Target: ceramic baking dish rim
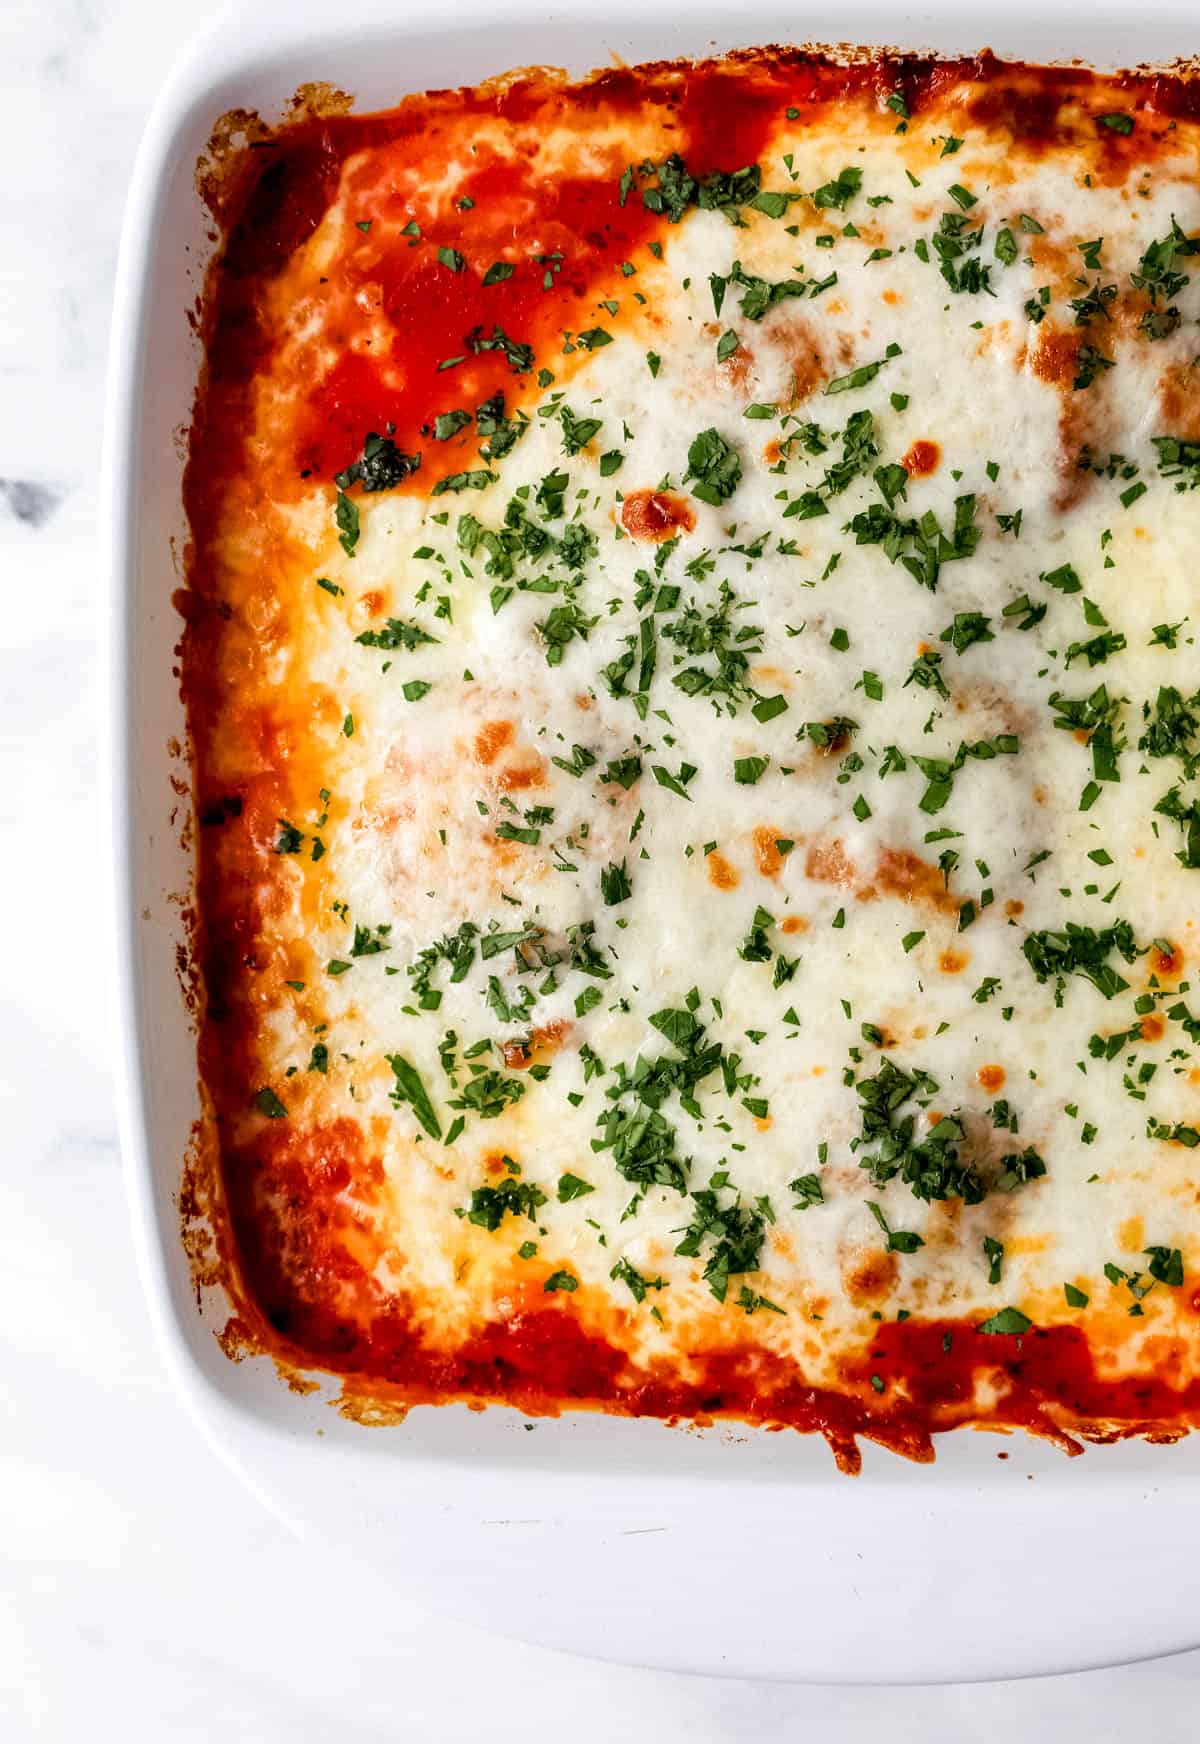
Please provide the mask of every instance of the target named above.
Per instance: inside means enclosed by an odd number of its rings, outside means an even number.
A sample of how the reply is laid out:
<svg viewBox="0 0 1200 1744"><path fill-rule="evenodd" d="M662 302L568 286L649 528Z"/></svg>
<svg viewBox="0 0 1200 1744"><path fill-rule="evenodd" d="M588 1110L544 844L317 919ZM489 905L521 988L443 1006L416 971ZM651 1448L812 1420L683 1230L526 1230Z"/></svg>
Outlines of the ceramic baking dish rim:
<svg viewBox="0 0 1200 1744"><path fill-rule="evenodd" d="M199 207L179 217L197 146L221 111L342 68L347 88L370 89L372 47L388 41L431 73L399 77L398 90L447 82L460 61L467 79L532 59L595 65L614 46L640 58L792 36L782 6L761 8L761 26L743 36L727 14L672 13L648 27L628 1L597 20L579 3L550 18L528 0L506 0L501 13L474 0L447 7L436 29L393 17L385 0L364 0L351 27L333 24L315 0L270 3L216 23L163 90L145 136L130 190L115 295L104 470L109 588L103 603L108 664L119 1096L124 1156L140 1266L163 1350L179 1389L211 1442L275 1511L358 1568L379 1566L371 1534L403 1538L414 1573L433 1602L476 1620L494 1619L497 1587L489 1519L510 1520L512 1631L563 1646L684 1667L864 1681L1037 1672L1192 1646L1200 1633L1188 1620L1186 1563L1176 1553L1200 1518L1190 1449L1112 1448L1071 1465L1035 1446L999 1467L982 1437L952 1437L933 1472L869 1454L863 1479L840 1481L815 1442L738 1431L705 1438L590 1415L544 1425L528 1436L512 1412L421 1411L402 1429L372 1433L340 1421L324 1402L291 1396L261 1359L230 1365L195 1307L178 1240L177 1184L185 1122L169 1110L195 1091L194 1039L169 964L182 927L167 888L151 888L156 869L180 865L165 847L173 795L166 743L179 724L159 662L176 636L166 596L175 582L163 533L180 542L183 526L162 510L177 452L163 460L162 433L185 423L189 401L159 408L173 344L181 350L188 296L168 315L161 304L168 284L197 293L199 271L204 238ZM998 14L947 4L939 12L856 7L838 19L858 40L965 48L989 40L1002 51L1063 59L1029 0ZM1057 1608L1034 1601L1020 1571L1099 1582L1096 1532L1117 1531L1135 1506L1142 1549L1175 1599L1140 1604L1137 1617L1105 1626L1099 1603L1052 1629ZM686 1543L716 1507L769 1557L785 1521L803 1565L759 1575L764 1601L810 1598L807 1639L759 1618L738 1630L711 1596L698 1600L714 1563L734 1580L739 1558ZM1084 58L1121 59L1118 10L1071 2L1053 24ZM942 1613L938 1642L891 1639L886 1620L924 1593ZM1145 54L1187 48L1186 7L1166 0L1140 35ZM674 1626L655 1619L655 1606L630 1600L628 1583L660 1571L681 1596ZM571 1608L539 1597L549 1566L569 1556L589 1592ZM961 1570L964 1543L990 1543L990 1595L984 1605ZM981 1632L982 1615L1024 1600L1026 1619ZM662 1535L662 1555L636 1543L645 1533Z"/></svg>

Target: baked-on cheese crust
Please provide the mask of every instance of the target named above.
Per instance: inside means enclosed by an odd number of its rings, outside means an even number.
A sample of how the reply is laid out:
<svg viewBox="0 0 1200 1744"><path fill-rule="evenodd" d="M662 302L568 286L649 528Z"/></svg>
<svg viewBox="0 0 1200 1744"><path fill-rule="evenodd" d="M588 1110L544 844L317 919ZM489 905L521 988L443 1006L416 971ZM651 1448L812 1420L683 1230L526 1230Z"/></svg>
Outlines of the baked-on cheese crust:
<svg viewBox="0 0 1200 1744"><path fill-rule="evenodd" d="M932 1432L970 1421L1074 1438L1181 1434L1200 1410L1200 988L1200 656L1200 88L1183 77L1118 77L978 62L852 61L772 49L716 62L614 70L577 84L543 73L264 133L239 161L223 259L213 278L186 490L193 534L183 658L200 826L198 948L207 993L200 1062L220 1152L232 1278L258 1346L383 1401L473 1400L777 1423L821 1431L850 1466L859 1435L929 1458Z"/></svg>

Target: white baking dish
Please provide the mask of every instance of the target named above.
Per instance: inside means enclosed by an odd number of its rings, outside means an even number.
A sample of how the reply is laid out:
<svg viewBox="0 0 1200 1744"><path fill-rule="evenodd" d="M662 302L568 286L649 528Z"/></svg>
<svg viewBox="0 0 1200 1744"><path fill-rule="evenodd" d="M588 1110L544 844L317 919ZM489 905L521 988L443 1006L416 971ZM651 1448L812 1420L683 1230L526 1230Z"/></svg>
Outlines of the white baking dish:
<svg viewBox="0 0 1200 1744"><path fill-rule="evenodd" d="M860 1479L840 1478L820 1439L746 1431L687 1432L582 1413L528 1428L512 1410L419 1409L402 1426L367 1430L329 1409L330 1389L303 1398L285 1388L266 1359L229 1363L214 1340L227 1309L216 1291L198 1305L178 1236L177 1188L197 1101L194 1035L176 974L180 894L191 878L172 780L186 772L167 747L184 734L172 653L180 625L170 601L183 540L180 431L188 422L199 354L187 321L212 245L192 174L216 116L240 106L274 117L299 83L323 79L354 93L360 110L387 106L407 91L470 82L517 64L554 63L580 72L607 60L698 54L747 43L825 38L963 53L987 44L1011 58L1165 62L1195 50L1195 0L1155 0L1135 19L1115 0L932 6L840 5L836 14L798 13L774 0L756 7L565 3L547 12L533 0L447 0L432 18L385 0L357 0L349 15L320 0L259 0L209 32L161 95L141 149L126 216L115 305L107 442L114 796L114 857L118 910L122 1114L129 1187L146 1287L174 1377L210 1441L277 1514L343 1558L464 1619L562 1648L698 1671L851 1681L981 1678L1098 1665L1200 1643L1200 1442L1096 1449L1075 1461L1037 1443L962 1433L943 1439L936 1467L915 1467L869 1447Z"/></svg>

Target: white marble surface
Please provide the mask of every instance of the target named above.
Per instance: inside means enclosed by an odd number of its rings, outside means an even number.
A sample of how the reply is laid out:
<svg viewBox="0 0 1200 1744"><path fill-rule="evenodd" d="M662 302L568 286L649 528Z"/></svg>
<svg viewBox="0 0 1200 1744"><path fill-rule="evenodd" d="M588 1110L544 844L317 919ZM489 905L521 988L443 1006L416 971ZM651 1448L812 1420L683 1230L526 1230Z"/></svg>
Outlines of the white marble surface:
<svg viewBox="0 0 1200 1744"><path fill-rule="evenodd" d="M0 819L0 910L7 924L0 978L0 1398L0 1740L123 1739L127 1744L340 1741L566 1738L584 1744L625 1734L659 1740L787 1740L811 1731L853 1744L886 1731L893 1744L1012 1739L1045 1744L1084 1735L1094 1744L1143 1735L1171 1744L1196 1736L1200 1656L1041 1683L898 1691L784 1687L681 1678L557 1657L429 1619L399 1575L392 1593L354 1588L316 1563L214 1462L171 1393L143 1309L128 1236L108 1069L95 605L98 587L97 458L108 306L124 187L149 97L195 14L173 0L0 0ZM935 1617L896 1623L936 1630Z"/></svg>

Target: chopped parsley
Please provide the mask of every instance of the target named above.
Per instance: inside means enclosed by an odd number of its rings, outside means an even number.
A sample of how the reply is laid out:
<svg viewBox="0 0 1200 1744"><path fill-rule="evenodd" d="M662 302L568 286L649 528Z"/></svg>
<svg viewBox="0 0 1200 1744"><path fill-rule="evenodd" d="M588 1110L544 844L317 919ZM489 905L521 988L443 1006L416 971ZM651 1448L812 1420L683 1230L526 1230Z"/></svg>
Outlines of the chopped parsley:
<svg viewBox="0 0 1200 1744"><path fill-rule="evenodd" d="M719 506L732 496L742 476L742 465L738 454L716 429L711 427L697 435L688 449L688 467L684 482L693 481L692 495L713 506Z"/></svg>

